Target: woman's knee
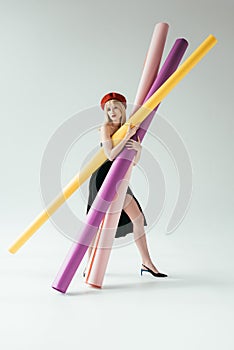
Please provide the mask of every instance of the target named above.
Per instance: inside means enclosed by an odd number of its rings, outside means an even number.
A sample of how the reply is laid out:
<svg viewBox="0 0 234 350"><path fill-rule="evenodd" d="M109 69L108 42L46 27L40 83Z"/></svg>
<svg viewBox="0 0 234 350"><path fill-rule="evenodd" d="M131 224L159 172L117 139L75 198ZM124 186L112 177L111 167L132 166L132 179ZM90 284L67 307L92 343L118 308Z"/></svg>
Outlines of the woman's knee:
<svg viewBox="0 0 234 350"><path fill-rule="evenodd" d="M132 222L133 222L133 226L136 227L134 226L140 227L144 227L144 218L142 212L139 212L139 214L134 219Z"/></svg>
<svg viewBox="0 0 234 350"><path fill-rule="evenodd" d="M131 195L127 194L126 196L124 210L129 217L133 224L133 226L136 230L139 226L140 228L144 227L144 218L143 214L139 208L135 200Z"/></svg>

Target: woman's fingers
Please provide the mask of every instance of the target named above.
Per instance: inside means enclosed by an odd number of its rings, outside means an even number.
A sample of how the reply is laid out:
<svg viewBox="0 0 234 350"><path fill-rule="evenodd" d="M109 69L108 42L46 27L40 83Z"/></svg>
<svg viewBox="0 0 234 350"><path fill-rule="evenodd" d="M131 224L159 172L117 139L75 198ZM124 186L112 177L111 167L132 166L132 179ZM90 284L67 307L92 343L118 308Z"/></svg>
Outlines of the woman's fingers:
<svg viewBox="0 0 234 350"><path fill-rule="evenodd" d="M131 123L126 124L128 125L127 133L128 132L131 130Z"/></svg>
<svg viewBox="0 0 234 350"><path fill-rule="evenodd" d="M126 147L129 148L133 148L133 144L132 140L128 140L126 144Z"/></svg>
<svg viewBox="0 0 234 350"><path fill-rule="evenodd" d="M138 142L135 141L131 139L132 140L128 140L126 144L126 147L129 149L133 149L138 150L139 149Z"/></svg>
<svg viewBox="0 0 234 350"><path fill-rule="evenodd" d="M140 124L137 124L132 126L132 125L131 123L127 123L128 125L127 133L129 138L133 136L136 132L139 127Z"/></svg>

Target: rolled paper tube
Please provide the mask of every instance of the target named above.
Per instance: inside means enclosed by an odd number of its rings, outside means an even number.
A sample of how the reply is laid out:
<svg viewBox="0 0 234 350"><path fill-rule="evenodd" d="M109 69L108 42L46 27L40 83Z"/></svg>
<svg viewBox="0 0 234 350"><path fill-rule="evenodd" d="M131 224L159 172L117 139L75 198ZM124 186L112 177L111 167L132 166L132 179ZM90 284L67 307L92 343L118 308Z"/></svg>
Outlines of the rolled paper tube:
<svg viewBox="0 0 234 350"><path fill-rule="evenodd" d="M166 59L160 71L159 75L152 85L145 98L144 103L154 94L154 92L158 90L165 80L166 80L174 73L178 66L188 46L188 42L184 39L177 39ZM158 105L153 112L150 113L143 121L140 125L136 133L131 139L138 140L138 139L142 140L154 116L155 112L159 105Z"/></svg>
<svg viewBox="0 0 234 350"><path fill-rule="evenodd" d="M118 222L119 218L121 214L122 206L120 205L115 215L111 214L112 210L111 211L112 203L109 210L105 216L104 223L99 231L98 230L97 238L95 241L94 246L90 260L86 270L86 282L93 286L101 288L109 258L111 251L111 247L113 243ZM170 52L160 72L160 76L156 79L148 92L145 97L145 90L143 94L145 102L159 87L162 83L162 78L167 79L177 68L188 45L187 41L183 39L178 39L175 43ZM139 136L141 141L142 140L151 122L155 112L153 111L141 124L137 132L135 139ZM109 249L102 249L105 247L109 247Z"/></svg>
<svg viewBox="0 0 234 350"><path fill-rule="evenodd" d="M86 219L86 226L82 232L79 243L74 243L63 264L52 287L64 293L70 284L71 278L75 273L92 239L97 231L104 214L100 211L98 211L98 207L99 203L96 203L94 210L91 206ZM130 150L124 149L116 158L111 167L101 187L95 200L100 201L100 208L101 206L101 199L107 202L111 203L115 195L116 190L115 185L121 181L126 173L131 162L135 154L135 150ZM205 47L202 43L203 50L201 51L199 55L195 55L196 59L191 61L190 61L193 67L200 59L200 55L204 54L204 49L208 47L206 43ZM154 95L143 105L151 105L152 112L156 107L152 108L152 98ZM168 80L170 80L178 70L177 70ZM186 71L188 74L189 68L188 66ZM159 74L158 78L162 79ZM94 227L96 224L96 232ZM140 108L135 115L140 111ZM163 88L160 86L159 90ZM151 103L147 103L151 100ZM84 248L86 243L86 249Z"/></svg>
<svg viewBox="0 0 234 350"><path fill-rule="evenodd" d="M110 207L105 216L98 231L87 267L86 268L86 283L87 283L93 286L101 288L114 240L115 234L122 209L127 188L122 190L123 191L117 202L111 203ZM155 86L151 86L157 75L163 52L168 31L168 24L164 23L158 23L155 27L145 62L142 74L138 88L134 104L132 114L146 99L153 94ZM125 181L128 173L130 172L128 171L125 177ZM113 209L116 212L113 214ZM146 119L152 115L150 114ZM144 125L142 127L144 130Z"/></svg>
<svg viewBox="0 0 234 350"><path fill-rule="evenodd" d="M136 111L128 121L119 129L115 133L112 137L113 145L117 145L126 134L129 123L133 125L140 124L158 105L169 93L189 72L209 51L217 42L217 40L213 35L209 35L203 42L184 62L156 92L148 99L145 104ZM76 175L58 196L51 203L47 208L43 211L38 216L19 238L17 239L9 249L10 253L15 253L48 219L64 202L67 199L79 188L81 184L85 182L96 169L100 167L107 158L106 157L102 147L99 151L81 171L80 173Z"/></svg>
<svg viewBox="0 0 234 350"><path fill-rule="evenodd" d="M98 232L96 237L92 251L86 270L86 278L85 282L95 287L101 288L111 251L115 236L116 230L119 220L124 203L125 198L132 169L132 163L119 187L118 193L115 198L106 214Z"/></svg>
<svg viewBox="0 0 234 350"><path fill-rule="evenodd" d="M110 194L105 190L111 186L111 180L107 173L107 175L94 201L94 203L91 207L86 217L86 224L83 229L79 237L79 243L74 243L71 248L61 268L56 277L52 287L60 292L65 293L69 284L77 269L92 240L96 234L98 230L100 224L105 214L103 210L104 206L107 211L106 203L109 202L109 207L121 183L120 181L113 181L116 185L111 190ZM119 169L119 175L122 180L126 173L126 165L123 169ZM127 160L128 168L129 166L129 161ZM137 152L133 151L131 152L135 154Z"/></svg>
<svg viewBox="0 0 234 350"><path fill-rule="evenodd" d="M147 54L141 78L138 87L133 107L132 114L136 111L143 102L149 90L157 75L161 60L168 32L169 26L167 23L158 23L155 27L150 44Z"/></svg>

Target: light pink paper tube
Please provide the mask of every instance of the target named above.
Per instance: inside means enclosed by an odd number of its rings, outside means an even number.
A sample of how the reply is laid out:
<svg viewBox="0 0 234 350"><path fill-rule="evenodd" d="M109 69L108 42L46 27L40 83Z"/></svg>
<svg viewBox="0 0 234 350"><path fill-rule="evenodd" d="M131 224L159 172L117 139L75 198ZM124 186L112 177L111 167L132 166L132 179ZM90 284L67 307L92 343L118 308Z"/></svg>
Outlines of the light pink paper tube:
<svg viewBox="0 0 234 350"><path fill-rule="evenodd" d="M85 282L97 288L101 288L109 259L112 247L114 240L117 227L123 206L132 170L132 164L131 164L118 190L118 194L116 195L114 200L111 204L109 209L106 214L104 218L104 222L100 226L100 228L97 234L91 255L86 269L86 278Z"/></svg>
<svg viewBox="0 0 234 350"><path fill-rule="evenodd" d="M118 202L112 203L110 208L107 212L97 234L92 253L89 260L86 270L86 280L85 282L93 286L101 288L111 251L119 219L122 209L126 192L124 191L123 200L122 202L120 196ZM158 23L155 27L144 65L142 74L137 91L132 113L138 109L138 105L142 105L151 87L153 82L156 78L159 68L164 48L169 26L165 23ZM117 212L113 214L114 207Z"/></svg>
<svg viewBox="0 0 234 350"><path fill-rule="evenodd" d="M158 23L155 27L144 65L142 75L138 87L134 103L132 114L137 110L139 106L143 104L143 102L157 75L159 68L164 48L169 27L168 23Z"/></svg>

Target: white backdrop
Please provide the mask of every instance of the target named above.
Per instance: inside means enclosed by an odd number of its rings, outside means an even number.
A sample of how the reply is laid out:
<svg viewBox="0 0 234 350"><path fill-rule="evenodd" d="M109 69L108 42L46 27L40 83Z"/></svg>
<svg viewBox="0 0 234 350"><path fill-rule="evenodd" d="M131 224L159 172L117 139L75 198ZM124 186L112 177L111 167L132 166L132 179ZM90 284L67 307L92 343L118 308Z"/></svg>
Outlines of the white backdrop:
<svg viewBox="0 0 234 350"><path fill-rule="evenodd" d="M233 131L233 116L231 104L233 92L233 1L226 1L175 1L82 1L10 0L0 2L1 77L0 81L1 151L1 298L1 349L48 349L52 347L100 345L106 349L110 343L113 349L131 345L138 349L147 346L159 345L160 349L178 348L229 349L233 346L230 331L233 308L233 182L234 168L232 160L234 142ZM76 113L96 105L105 93L112 90L120 92L127 96L129 102L133 102L153 29L157 22L166 22L170 25L163 61L177 37L185 37L190 42L185 58L210 34L215 35L219 42L211 51L166 98L160 107L160 115L171 123L183 140L189 153L193 169L193 197L187 216L173 235L165 236L165 230L176 195L177 177L167 153L158 146L158 158L161 162L168 188L165 210L155 230L148 237L152 257L161 270L169 274L168 281L156 281L150 278L139 279L140 261L133 244L113 251L104 289L100 291L94 290L83 284L81 275L73 283L68 296L63 298L49 287L71 243L49 222L13 257L6 249L42 209L39 178L41 161L47 143L59 125ZM136 196L144 202L144 195L136 190ZM70 170L72 174L76 168L75 163ZM87 149L92 140L87 139ZM97 123L102 122L100 113Z"/></svg>

